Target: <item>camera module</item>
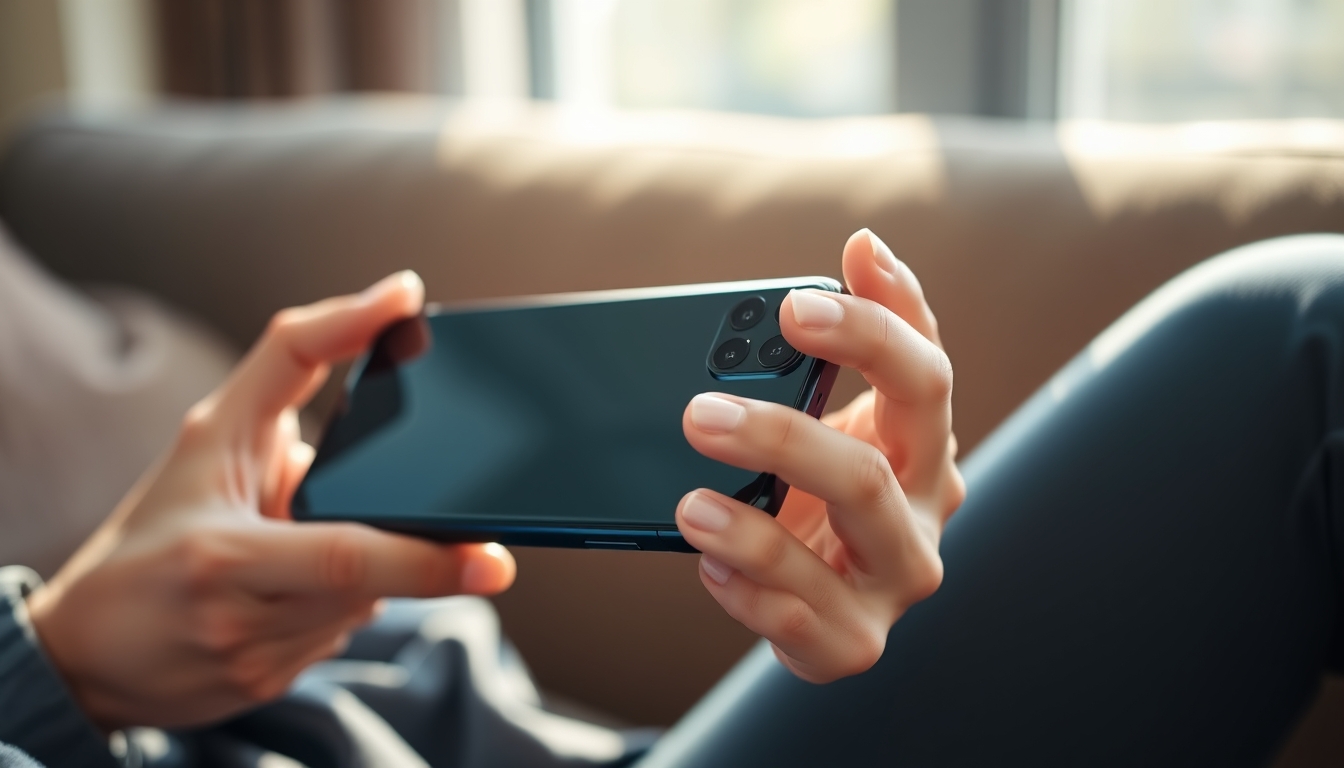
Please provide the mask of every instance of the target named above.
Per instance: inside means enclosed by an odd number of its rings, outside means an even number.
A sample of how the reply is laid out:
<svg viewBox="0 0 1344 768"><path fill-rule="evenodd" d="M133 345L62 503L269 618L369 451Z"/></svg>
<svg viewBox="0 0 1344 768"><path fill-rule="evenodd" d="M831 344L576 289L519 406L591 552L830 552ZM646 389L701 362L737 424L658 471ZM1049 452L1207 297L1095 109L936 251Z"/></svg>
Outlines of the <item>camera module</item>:
<svg viewBox="0 0 1344 768"><path fill-rule="evenodd" d="M716 349L713 355L713 362L716 367L723 370L730 369L740 364L748 357L750 344L748 340L740 338L733 338L727 340Z"/></svg>
<svg viewBox="0 0 1344 768"><path fill-rule="evenodd" d="M732 311L729 317L732 328L739 331L747 330L758 324L765 314L766 308L766 303L762 297L753 297L740 302Z"/></svg>
<svg viewBox="0 0 1344 768"><path fill-rule="evenodd" d="M792 361L798 352L780 335L770 339L761 346L758 352L758 360L763 367L770 369L781 367Z"/></svg>

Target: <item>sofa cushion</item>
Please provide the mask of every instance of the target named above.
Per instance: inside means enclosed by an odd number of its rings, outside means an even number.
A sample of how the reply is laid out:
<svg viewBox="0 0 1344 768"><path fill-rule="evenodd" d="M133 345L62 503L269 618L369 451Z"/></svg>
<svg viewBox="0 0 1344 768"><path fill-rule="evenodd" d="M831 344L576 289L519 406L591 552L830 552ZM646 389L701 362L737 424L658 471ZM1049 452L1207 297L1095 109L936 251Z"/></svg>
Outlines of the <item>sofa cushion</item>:
<svg viewBox="0 0 1344 768"><path fill-rule="evenodd" d="M28 259L0 227L0 533L0 564L25 564L49 577L112 509L154 459L168 445L185 410L224 377L233 356L219 339L141 295L123 290L86 294L62 285Z"/></svg>

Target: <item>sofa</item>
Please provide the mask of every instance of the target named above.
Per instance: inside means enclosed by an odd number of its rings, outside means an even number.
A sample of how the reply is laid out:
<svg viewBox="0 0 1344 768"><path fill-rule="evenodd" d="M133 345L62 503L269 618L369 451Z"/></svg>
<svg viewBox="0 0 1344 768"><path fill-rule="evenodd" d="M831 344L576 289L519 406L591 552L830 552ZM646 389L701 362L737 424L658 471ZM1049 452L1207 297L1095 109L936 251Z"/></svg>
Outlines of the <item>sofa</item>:
<svg viewBox="0 0 1344 768"><path fill-rule="evenodd" d="M77 284L132 286L205 323L241 350L278 308L356 289L397 268L416 268L437 300L813 274L838 276L840 249L848 233L866 225L879 233L922 280L956 371L955 427L964 455L1050 375L1136 300L1185 268L1233 246L1294 232L1344 232L1344 122L1308 121L1132 125L1085 122L1053 124L912 115L816 120L689 112L627 113L516 103L457 104L406 96L246 107L181 104L117 113L55 112L37 116L7 142L0 164L0 223L50 271ZM518 585L496 601L505 628L546 690L636 724L667 724L687 709L755 640L702 591L693 557L671 554L519 549ZM1344 690L1327 680L1320 700L1284 750L1282 766L1344 759L1344 742L1330 727L1344 719ZM139 434L114 438L145 464L170 436L161 419ZM337 392L329 385L306 414L308 429L318 429ZM830 402L845 403L864 383L845 373ZM105 481L108 499L124 493L123 480Z"/></svg>

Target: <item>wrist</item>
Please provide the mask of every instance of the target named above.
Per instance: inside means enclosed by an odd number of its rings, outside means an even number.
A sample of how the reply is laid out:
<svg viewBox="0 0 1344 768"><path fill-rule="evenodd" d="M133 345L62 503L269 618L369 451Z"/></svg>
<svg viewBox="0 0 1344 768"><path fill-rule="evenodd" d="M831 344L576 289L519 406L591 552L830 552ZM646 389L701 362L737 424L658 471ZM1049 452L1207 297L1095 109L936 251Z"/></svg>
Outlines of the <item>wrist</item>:
<svg viewBox="0 0 1344 768"><path fill-rule="evenodd" d="M41 580L28 569L11 566L0 569L0 713L0 741L12 743L47 765L115 766L104 735L95 728L86 712L77 702L50 655L40 643L27 602L42 590Z"/></svg>
<svg viewBox="0 0 1344 768"><path fill-rule="evenodd" d="M81 681L59 627L58 613L60 594L59 587L38 581L37 585L29 590L24 600L28 623L32 630L34 644L42 654L52 670L64 685L72 701L104 736L114 731L99 714Z"/></svg>

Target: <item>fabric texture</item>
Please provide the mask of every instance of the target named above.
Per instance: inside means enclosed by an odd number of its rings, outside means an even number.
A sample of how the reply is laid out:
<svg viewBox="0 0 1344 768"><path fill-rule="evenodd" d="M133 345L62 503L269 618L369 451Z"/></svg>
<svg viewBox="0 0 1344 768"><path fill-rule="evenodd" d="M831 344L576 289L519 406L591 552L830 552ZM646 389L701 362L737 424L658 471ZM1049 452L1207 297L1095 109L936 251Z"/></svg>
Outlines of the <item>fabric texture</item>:
<svg viewBox="0 0 1344 768"><path fill-rule="evenodd" d="M116 733L109 744L85 718L46 659L27 619L22 596L39 581L30 569L12 565L0 572L0 768L29 768L36 760L50 768L251 768L300 765L315 768L548 768L555 766L624 766L643 753L659 733L653 729L614 729L549 711L519 657L501 636L495 612L484 599L464 597L422 601L394 601L376 623L358 633L344 657L310 667L282 699L222 723L179 732L139 727Z"/></svg>
<svg viewBox="0 0 1344 768"><path fill-rule="evenodd" d="M0 768L42 768L39 764L32 760L32 758L15 747L4 744L0 744Z"/></svg>
<svg viewBox="0 0 1344 768"><path fill-rule="evenodd" d="M119 765L109 750L109 746L74 703L59 676L47 660L28 620L23 599L36 580L29 569L11 566L0 569L0 766L20 768L32 765L32 757L51 767L74 766L93 768L115 768ZM30 758L5 747L5 742L24 751Z"/></svg>
<svg viewBox="0 0 1344 768"><path fill-rule="evenodd" d="M224 723L191 731L168 733L152 729L135 729L126 735L141 764L158 768L253 768L259 765L302 765L314 768L550 768L554 766L626 766L652 743L658 732L650 729L617 730L548 711L520 658L500 635L497 617L487 601L476 598L458 597L424 601L394 601L376 623L357 634L345 656L310 667L282 699Z"/></svg>

